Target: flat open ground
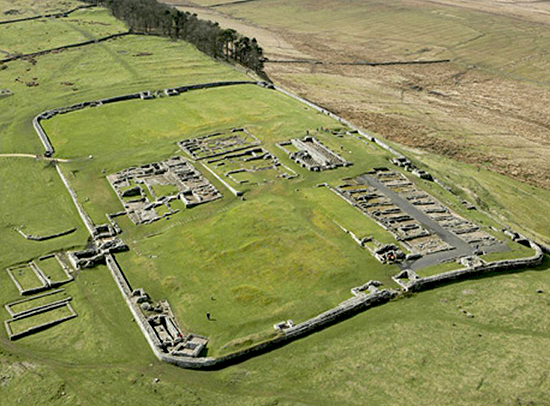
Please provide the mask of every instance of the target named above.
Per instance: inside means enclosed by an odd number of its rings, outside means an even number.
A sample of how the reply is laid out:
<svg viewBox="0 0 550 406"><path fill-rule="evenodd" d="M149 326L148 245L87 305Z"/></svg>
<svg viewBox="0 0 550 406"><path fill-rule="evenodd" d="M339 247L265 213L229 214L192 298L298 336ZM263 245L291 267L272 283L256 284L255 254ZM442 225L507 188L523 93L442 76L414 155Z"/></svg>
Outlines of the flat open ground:
<svg viewBox="0 0 550 406"><path fill-rule="evenodd" d="M61 1L53 0L39 0L35 1L19 0L2 0L2 10L0 13L0 21L31 17L39 15L49 14L63 12L82 5L82 3L76 0L65 0Z"/></svg>
<svg viewBox="0 0 550 406"><path fill-rule="evenodd" d="M181 2L174 0L180 7L258 38L270 60L311 59L330 63L364 61L370 62L451 59L449 64L374 67L307 64L266 63L267 72L274 80L390 140L496 171L546 189L550 188L550 174L548 170L550 132L546 120L549 115L550 60L547 50L550 45L549 9L546 2L487 1L482 3L470 1L318 1L262 0L208 8L203 6L224 3L204 0Z"/></svg>
<svg viewBox="0 0 550 406"><path fill-rule="evenodd" d="M388 166L389 154L365 140L350 136L339 138L329 133L314 131L320 127L337 128L339 123L284 95L251 84L217 89L192 91L179 96L148 101L138 100L83 110L54 118L43 125L59 155L70 159L91 155L93 159L62 164L84 207L96 223L102 222L105 214L119 211L123 208L104 176L134 166L162 160L175 154L187 156L175 146L177 141L243 126L261 141L263 147L300 175L297 179L268 179L266 184L245 186L245 202L234 198L226 188L202 168L202 172L225 195L222 200L184 211L152 225L133 226L127 219L121 220L124 240L130 244L130 253L116 255L132 286L143 287L157 300L166 297L173 307L184 330L209 337L209 355L227 352L270 336L273 324L283 320L303 321L335 305L349 296L349 289L373 279L380 280L388 287L394 286L391 277L397 273L397 267L381 264L356 244L337 226L342 222L349 222L346 215L341 219L338 211L347 209L344 199L334 211L326 211L334 195L327 189L318 190L319 182L340 183L342 178L357 176L375 167ZM309 172L292 162L275 144L296 137L303 137L308 130L353 166L320 172ZM378 226L357 211L351 230ZM457 239L456 257L474 251L464 241ZM380 229L386 241L399 244L391 235ZM216 321L205 318L208 311Z"/></svg>
<svg viewBox="0 0 550 406"><path fill-rule="evenodd" d="M218 372L185 371L156 361L105 267L81 271L65 288L79 317L42 332L11 343L0 328L0 366L2 405L184 404L377 405L437 404L441 405L550 404L548 311L550 286L548 259L537 269L455 284L387 304L270 353ZM337 302L358 279L360 284L372 273L383 278L391 268L376 263L333 223L332 213L339 212L339 224L359 234L370 234L383 243L388 234L323 188L316 188L317 179L278 180L272 184L251 187L241 202L214 179L209 178L224 194L224 199L176 214L170 219L142 227L120 221L132 251L118 257L131 282L172 303L179 319L200 330L207 324L204 316L207 306L218 320L209 324L220 353L230 336L219 323L238 320L231 338L271 328L262 308L300 320ZM278 133L285 140L325 118L271 91L242 87L193 92L174 98L131 102L68 114L49 121L58 157L74 159L62 166L82 203L96 222L105 222L104 213L122 209L104 177L139 162L149 163L181 153L175 141L212 132L205 121L214 122L214 130L240 125L243 117L256 124L249 129L262 138L285 165L295 165L272 147ZM69 104L143 90L219 80L248 79L242 72L211 60L184 43L149 37L129 37L37 58L35 65L28 61L11 62L0 73L1 86L13 89L16 95L0 100L0 153L40 154L43 150L30 122L41 111ZM29 157L0 157L0 205L1 269L61 249L83 248L88 237L69 197L50 162ZM498 225L479 211L466 211L459 202L463 197L502 216L501 220L540 236L547 236L549 193L476 166L462 164L414 149L411 154L453 187L459 197L427 182L418 185L485 228ZM261 259L271 253L268 247L288 248L281 258L267 258L275 263L302 265L300 277L309 278L312 289L297 291L296 275L281 267L255 267L245 258ZM355 166L326 173L333 178L387 161L374 146L367 144L350 155ZM0 272L0 298L3 305L21 297L6 272ZM276 230L305 252L327 257L329 265L293 255L294 248L268 234ZM76 233L43 242L27 241L13 229L43 235L77 227ZM199 257L210 256L199 272L167 261L168 254L199 267ZM191 102L208 101L213 107L207 114ZM256 222L252 211L273 217L265 224ZM225 257L242 266L217 269ZM34 2L33 13L53 6L47 2ZM507 255L516 256L521 250L513 245ZM36 79L40 86L28 87L23 82ZM194 297L187 294L188 285L199 292ZM0 10L14 3L0 0ZM119 117L134 112L134 121ZM232 285L224 290L219 278ZM462 312L463 308L475 316L469 319ZM2 307L2 321L10 317ZM223 308L231 302L235 311ZM237 221L246 218L245 228ZM184 308L188 302L197 310ZM266 118L255 112L269 112ZM185 250L191 244L194 255Z"/></svg>
<svg viewBox="0 0 550 406"><path fill-rule="evenodd" d="M121 22L114 22L107 10L99 8L77 10L66 18L34 20L12 24L0 25L0 34L2 41L0 52L8 56L12 54L24 54L65 45L99 38L125 31L125 25Z"/></svg>
<svg viewBox="0 0 550 406"><path fill-rule="evenodd" d="M325 135L324 143L345 146L341 156L359 163L349 168L310 174L288 159L274 143L305 135L307 130L339 124L283 95L251 85L196 91L176 97L145 102L141 100L77 112L48 121L45 127L60 155L71 157L94 155L92 160L67 164L64 169L73 174L71 181L85 208L96 222L102 221L105 213L120 211L122 207L102 173L111 173L133 166L161 160L176 154L186 156L175 144L181 140L243 125L262 141L262 146L274 154L289 167L301 174L296 180L272 179L267 184L247 187L246 201L234 198L226 188L202 170L225 196L221 201L205 204L149 226L132 226L128 220L120 220L132 251L117 257L131 284L136 287L143 287L157 299L168 298L185 330L208 336L212 340L209 346L215 355L223 347L226 351L245 341L241 338L261 332L259 339L271 333L273 324L283 319L304 320L329 308L350 296L349 289L372 279L379 279L393 287L390 277L397 272L397 267L381 265L343 233L333 221L340 221L339 216L327 210L325 201L333 197L329 189L319 190L316 183L338 179L387 162L387 155L365 142ZM357 211L353 227L365 229L374 225ZM206 319L205 312L213 313L214 323ZM340 207L349 209L342 199ZM385 238L397 242L388 234Z"/></svg>

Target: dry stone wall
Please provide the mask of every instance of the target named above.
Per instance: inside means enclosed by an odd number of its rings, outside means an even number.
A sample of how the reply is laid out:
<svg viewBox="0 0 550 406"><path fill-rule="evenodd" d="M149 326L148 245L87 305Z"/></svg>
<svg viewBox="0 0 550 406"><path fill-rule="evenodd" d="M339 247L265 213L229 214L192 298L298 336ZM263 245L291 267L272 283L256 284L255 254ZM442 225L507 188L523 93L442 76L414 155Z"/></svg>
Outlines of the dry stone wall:
<svg viewBox="0 0 550 406"><path fill-rule="evenodd" d="M367 289L369 293L364 293L366 285L353 290L354 297L344 301L337 306L295 326L287 322L287 328L283 328L275 338L218 358L206 357L179 356L165 352L157 334L132 296L132 289L112 254L108 250L104 255L105 261L124 299L143 334L158 359L186 368L197 369L219 369L282 346L291 341L305 336L364 310L385 303L399 295L399 292L392 290L378 290L376 286L372 289ZM426 278L415 278L403 287L407 290L423 290L439 284L461 279L467 277L502 270L536 265L542 262L543 256L541 248L530 242L536 253L532 257L514 260L497 261L479 266L461 269ZM325 109L282 89L264 82L242 81L218 82L179 87L170 90L173 95L192 90L211 88L223 86L247 84L255 84L266 88L275 89L349 126L363 136L375 142L396 156L403 156L389 146L356 128L350 123ZM53 148L39 122L42 119L47 119L59 114L91 106L139 98L141 93L136 93L93 102L83 103L63 109L52 110L35 117L35 129L43 143L47 154L53 154ZM70 194L91 236L94 237L94 225L77 201L76 195L69 185L58 165L56 165L58 172Z"/></svg>
<svg viewBox="0 0 550 406"><path fill-rule="evenodd" d="M539 265L542 263L544 255L539 245L533 242L529 241L530 246L535 250L535 254L530 257L517 259L496 261L476 266L462 268L457 270L450 271L427 277L414 279L405 285L406 289L412 291L419 291L433 288L443 284L458 281L463 279L511 270L531 267Z"/></svg>
<svg viewBox="0 0 550 406"><path fill-rule="evenodd" d="M110 40L116 38L132 34L139 35L139 34L128 32L124 32L122 33L118 33L92 40L85 41L62 46L48 49L36 52L24 54L16 54L6 58L0 59L0 63L5 63L24 58L31 58L47 54L55 51L59 51L88 45L102 42Z"/></svg>
<svg viewBox="0 0 550 406"><path fill-rule="evenodd" d="M45 18L58 18L65 17L78 10L92 8L98 6L94 4L92 5L81 5L67 11L60 12L56 13L51 13L22 18L3 21L0 21L0 25L9 24Z"/></svg>
<svg viewBox="0 0 550 406"><path fill-rule="evenodd" d="M112 255L108 254L106 258L106 263L119 289L135 320L157 358L160 360L186 368L207 370L218 369L237 363L280 347L292 341L310 334L367 309L387 302L398 295L397 291L384 289L373 293L367 294L360 293L335 307L313 318L282 331L278 336L273 339L230 354L215 358L209 357L176 356L162 351L162 343L141 310L132 299L132 289L118 264Z"/></svg>
<svg viewBox="0 0 550 406"><path fill-rule="evenodd" d="M48 235L44 236L40 236L29 234L24 233L22 230L18 229L15 230L20 233L25 239L35 241L43 241L55 238L73 233L76 229L77 228L72 228L61 232Z"/></svg>

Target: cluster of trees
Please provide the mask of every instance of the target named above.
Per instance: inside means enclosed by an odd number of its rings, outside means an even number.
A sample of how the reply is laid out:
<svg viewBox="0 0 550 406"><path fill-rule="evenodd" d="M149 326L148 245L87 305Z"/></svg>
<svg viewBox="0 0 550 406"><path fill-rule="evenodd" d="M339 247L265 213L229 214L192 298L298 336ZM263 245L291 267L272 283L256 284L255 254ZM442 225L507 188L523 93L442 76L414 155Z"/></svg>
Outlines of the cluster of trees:
<svg viewBox="0 0 550 406"><path fill-rule="evenodd" d="M182 39L195 45L198 49L212 57L235 61L253 70L265 78L266 76L263 70L263 52L255 38L251 39L241 35L231 29L222 29L218 23L200 19L194 14L183 12L159 3L155 0L100 0L101 4L107 7L115 17L126 22L132 31L141 32L165 36L175 39Z"/></svg>

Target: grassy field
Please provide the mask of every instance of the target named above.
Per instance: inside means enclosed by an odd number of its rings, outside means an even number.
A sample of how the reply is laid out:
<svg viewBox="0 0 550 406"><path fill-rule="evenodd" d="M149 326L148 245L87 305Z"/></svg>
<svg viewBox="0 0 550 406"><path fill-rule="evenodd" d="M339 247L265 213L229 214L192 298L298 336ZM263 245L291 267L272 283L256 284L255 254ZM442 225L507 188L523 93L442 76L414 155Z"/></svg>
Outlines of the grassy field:
<svg viewBox="0 0 550 406"><path fill-rule="evenodd" d="M49 163L28 158L0 157L0 179L2 186L2 192L0 196L0 227L2 238L2 254L0 258L0 267L3 268L17 262L28 260L34 257L64 248L77 247L84 245L87 237L87 232L78 215L75 208L56 171ZM78 228L75 232L58 238L39 242L27 240L18 233L14 228L18 228L28 234L43 236L63 231L74 227Z"/></svg>
<svg viewBox="0 0 550 406"><path fill-rule="evenodd" d="M95 8L88 10L80 10L73 13L67 18L33 20L19 23L0 25L0 35L2 39L2 51L9 54L30 53L98 38L117 33L127 31L124 24L110 15L107 10L100 8Z"/></svg>
<svg viewBox="0 0 550 406"><path fill-rule="evenodd" d="M36 1L20 0L0 0L0 21L5 20L10 20L29 17L46 14L62 12L67 11L83 4L80 1L74 0L65 0L61 1L55 0L40 0Z"/></svg>
<svg viewBox="0 0 550 406"><path fill-rule="evenodd" d="M244 74L231 67L217 64L210 58L195 51L191 45L154 37L137 37L132 36L118 39L108 42L39 57L36 65L23 61L15 61L6 65L7 69L0 71L0 80L16 94L1 101L3 107L0 111L0 130L2 134L0 153L20 152L33 153L43 153L43 148L32 127L32 120L35 115L47 109L64 106L75 103L144 90L171 87L187 84L200 83L222 80L249 79ZM27 87L25 83L33 80L40 85L35 87Z"/></svg>
<svg viewBox="0 0 550 406"><path fill-rule="evenodd" d="M41 295L37 295L29 298L30 300L17 304L10 306L11 310L15 313L31 309L32 308L48 304L53 302L67 297L67 296L65 291L61 291L56 293L45 296L37 297Z"/></svg>
<svg viewBox="0 0 550 406"><path fill-rule="evenodd" d="M187 371L160 363L154 359L125 306L120 306L118 292L104 268L82 273L74 283L67 285L78 317L37 335L13 343L6 341L2 332L1 374L6 377L2 391L4 404L86 405L147 403L153 405L177 404L216 405L236 404L251 405L273 404L286 405L408 405L436 404L441 405L531 404L542 405L549 404L548 366L550 362L548 326L548 293L536 294L537 288L550 293L549 265L547 261L540 269L520 273L464 282L420 294L379 307L271 353L221 371L208 373ZM7 275L0 275L2 297L15 295L13 284L6 282ZM468 310L475 318L467 318L460 309Z"/></svg>
<svg viewBox="0 0 550 406"><path fill-rule="evenodd" d="M67 306L62 306L54 309L50 310L28 317L18 319L10 323L10 327L14 334L18 334L27 330L34 327L70 316L72 313Z"/></svg>
<svg viewBox="0 0 550 406"><path fill-rule="evenodd" d="M534 185L550 188L550 175L547 164L550 154L546 140L550 134L545 122L548 115L550 76L548 52L550 34L545 3L454 0L424 0L312 1L267 0L228 5L211 9L187 6L181 8L218 22L225 27L233 27L260 41L269 59L311 59L330 62L324 65L266 63L267 74L278 83L336 112L369 130L394 141L471 164L484 164L492 170ZM447 64L373 67L330 64L345 61L403 61L451 58ZM211 0L195 0L195 4L210 5Z"/></svg>
<svg viewBox="0 0 550 406"><path fill-rule="evenodd" d="M50 280L54 282L59 281L63 281L67 279L67 276L63 269L56 258L53 257L43 260L36 261L36 263L43 272Z"/></svg>
<svg viewBox="0 0 550 406"><path fill-rule="evenodd" d="M36 274L30 267L26 266L22 266L11 270L12 275L14 276L23 290L38 288L42 287L43 284Z"/></svg>
<svg viewBox="0 0 550 406"><path fill-rule="evenodd" d="M389 286L394 286L390 277L398 271L396 267L382 265L352 241L337 225L342 210L345 224L353 215L361 217L362 230L374 232L381 242L396 240L344 203L334 211L334 197L330 191L315 186L322 181L338 182L343 177L354 175L387 162L387 154L353 137L338 138L321 132L316 134L326 145L337 148L345 159L356 162L352 167L321 173L309 173L290 160L274 143L305 134L307 129L338 125L335 121L304 107L289 97L254 86L245 86L190 92L178 97L126 103L81 111L47 121L44 125L59 155L72 158L93 154L93 160L63 164L83 205L96 222L102 221L105 213L121 210L121 205L103 176L134 165L163 159L177 152L176 141L217 131L244 126L262 141L263 146L300 174L299 178L250 187L244 202L236 199L214 179L209 179L226 195L223 200L179 213L170 219L144 227L121 222L132 251L117 256L132 286L145 288L155 299L168 298L185 330L209 336L211 354L228 351L248 339L259 340L272 332L272 325L282 319L305 320L349 297L349 289L372 279L379 279ZM210 312L215 322L206 320L205 312ZM304 282L310 287L305 295Z"/></svg>
<svg viewBox="0 0 550 406"><path fill-rule="evenodd" d="M460 283L395 301L247 362L216 372L192 372L161 363L155 359L105 267L77 272L75 281L64 286L78 317L42 332L11 343L0 328L1 405L96 405L100 404L203 405L423 405L550 404L548 374L550 265L547 261L537 269ZM105 213L122 209L104 177L138 163L153 162L180 153L175 143L184 138L251 123L249 130L264 141L264 146L302 177L249 188L244 202L232 196L218 181L206 175L224 195L224 199L188 210L149 226L137 227L122 217L123 237L132 251L116 256L133 286L145 288L156 299L168 298L181 324L192 331L212 335L212 354L223 353L268 335L274 321L290 318L298 322L350 296L348 289L373 277L386 281L397 269L377 263L336 225L335 221L359 235L366 234L391 243L389 236L318 183L355 175L373 166L387 165L386 155L371 144L350 139L323 138L355 165L321 174L300 170L273 143L304 134L305 130L334 123L286 97L251 86L192 92L178 97L122 103L56 117L46 123L58 155L75 159L61 165L85 208L96 222L105 222ZM16 94L0 101L1 153L42 153L42 148L31 125L32 116L49 108L146 89L159 89L184 84L248 78L241 72L205 57L184 43L149 37L130 37L38 58L36 65L20 60L0 71L0 80ZM57 250L85 246L87 234L52 165L42 160L0 156L0 269ZM546 204L540 191L488 171L423 154L422 160L457 191L456 196L426 181L417 184L485 227L499 225L479 212L467 212L459 201L465 197L542 236L548 234L543 213L529 216L529 205ZM15 226L30 234L43 235L77 227L76 233L43 242L29 242L13 230ZM1 305L21 298L6 272L0 272ZM27 8L52 7L40 2L26 4ZM40 86L28 87L23 83L36 77ZM207 322L204 312L209 311L217 321ZM2 321L10 317L5 309L0 308ZM525 212L513 210L518 201ZM475 315L467 319L461 309Z"/></svg>
<svg viewBox="0 0 550 406"><path fill-rule="evenodd" d="M281 320L303 321L349 297L349 289L372 279L382 280L387 286L394 286L391 278L397 271L396 267L382 265L356 244L337 225L350 227L361 236L370 235L381 243L398 243L392 236L328 190L317 187L320 182L339 184L343 178L360 174L375 167L388 165L388 155L383 150L355 137L338 138L316 128L337 127L338 123L281 94L255 86L241 86L190 92L178 97L145 101L139 100L79 111L49 120L43 124L59 155L72 159L92 155L94 159L62 164L84 207L96 223L103 221L105 213L119 211L121 206L104 176L128 167L164 159L178 152L175 144L179 140L244 126L261 140L263 146L301 175L296 179L249 187L245 203L233 198L225 188L207 174L227 198L221 201L183 212L151 226L133 226L126 222L121 223L131 248L130 252L117 256L133 287L145 287L155 299L168 298L185 330L209 336L210 355L226 352L244 342L261 340L271 333L271 325ZM351 167L319 173L310 172L298 167L274 144L305 134L308 130L345 159L354 163ZM429 182L418 181L420 187L429 191L443 189ZM458 207L457 197L448 192L443 198ZM477 212L478 221L490 224L492 220ZM211 312L215 322L209 321L204 315ZM305 295L304 283L311 287Z"/></svg>

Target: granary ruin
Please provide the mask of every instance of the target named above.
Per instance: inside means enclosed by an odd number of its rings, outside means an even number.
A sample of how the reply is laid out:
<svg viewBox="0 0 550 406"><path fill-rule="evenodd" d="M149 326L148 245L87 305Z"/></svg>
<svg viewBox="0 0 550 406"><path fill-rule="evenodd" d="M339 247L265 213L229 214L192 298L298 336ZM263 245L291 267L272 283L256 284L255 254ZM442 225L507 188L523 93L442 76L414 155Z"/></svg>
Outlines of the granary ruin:
<svg viewBox="0 0 550 406"><path fill-rule="evenodd" d="M320 171L332 169L339 167L343 167L352 165L352 163L348 162L325 146L313 136L308 135L302 139L295 138L285 142L278 143L277 146L287 153L291 159L301 166L311 171Z"/></svg>
<svg viewBox="0 0 550 406"><path fill-rule="evenodd" d="M175 156L166 160L130 168L108 176L107 179L122 203L129 218L136 224L147 224L173 214L180 211L172 208L170 203L175 200L180 199L188 208L221 198L222 194L186 160L180 156Z"/></svg>
<svg viewBox="0 0 550 406"><path fill-rule="evenodd" d="M218 132L178 142L179 147L191 157L196 160L210 158L245 149L253 146L257 146L261 144L260 140L244 128L235 128L225 132Z"/></svg>
<svg viewBox="0 0 550 406"><path fill-rule="evenodd" d="M295 172L283 164L271 153L262 147L257 146L235 152L216 156L208 159L204 162L216 171L223 171L223 176L230 179L233 182L238 185L247 183L252 184L262 183L265 178L269 176L277 178L281 178L290 179L298 176Z"/></svg>
<svg viewBox="0 0 550 406"><path fill-rule="evenodd" d="M345 179L343 184L332 190L351 204L376 221L414 254L427 255L458 248L467 246L466 251L479 250L498 244L497 240L478 226L454 213L447 207L425 192L416 188L403 174L384 168L375 168L374 170L358 177Z"/></svg>

